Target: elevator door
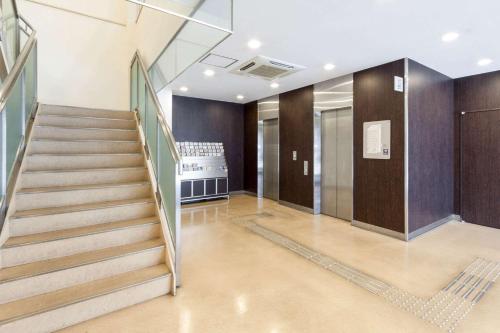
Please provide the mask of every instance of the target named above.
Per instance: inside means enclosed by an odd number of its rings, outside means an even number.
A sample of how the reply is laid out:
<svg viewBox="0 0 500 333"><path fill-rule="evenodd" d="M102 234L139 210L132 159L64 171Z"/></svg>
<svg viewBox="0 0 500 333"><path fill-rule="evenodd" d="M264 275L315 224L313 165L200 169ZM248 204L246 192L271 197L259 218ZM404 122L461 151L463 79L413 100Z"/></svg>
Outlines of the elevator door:
<svg viewBox="0 0 500 333"><path fill-rule="evenodd" d="M353 201L352 192L353 184L352 169L353 161L352 152L353 148L352 129L353 124L352 119L352 108L328 111L322 112L321 143L322 150L321 169L321 213L346 220L352 220L352 209Z"/></svg>
<svg viewBox="0 0 500 333"><path fill-rule="evenodd" d="M263 164L264 168L263 179L263 196L270 199L275 200L279 200L279 126L278 119L270 119L263 122Z"/></svg>
<svg viewBox="0 0 500 333"><path fill-rule="evenodd" d="M500 165L500 111L495 109L490 111L468 112L461 116L461 216L464 221L495 228L500 228L500 179L499 175Z"/></svg>

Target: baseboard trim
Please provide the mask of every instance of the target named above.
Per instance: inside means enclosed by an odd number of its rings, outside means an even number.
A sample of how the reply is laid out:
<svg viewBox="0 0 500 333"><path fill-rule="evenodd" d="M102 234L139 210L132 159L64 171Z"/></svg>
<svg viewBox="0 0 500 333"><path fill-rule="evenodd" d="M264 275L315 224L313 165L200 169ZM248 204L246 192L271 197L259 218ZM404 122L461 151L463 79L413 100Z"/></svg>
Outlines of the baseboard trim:
<svg viewBox="0 0 500 333"><path fill-rule="evenodd" d="M408 238L410 240L412 240L421 235L441 226L451 221L461 221L461 220L460 216L452 214L447 217L444 218L436 221L426 226L420 228L416 230L409 233Z"/></svg>
<svg viewBox="0 0 500 333"><path fill-rule="evenodd" d="M304 212L312 214L314 213L313 209L311 208L299 205L285 201L281 200L278 200L278 203L281 205L294 209Z"/></svg>
<svg viewBox="0 0 500 333"><path fill-rule="evenodd" d="M363 222L355 220L352 220L352 225L356 227L381 234L395 238L401 240L406 241L406 239L405 234L381 227L373 225Z"/></svg>
<svg viewBox="0 0 500 333"><path fill-rule="evenodd" d="M256 193L244 190L240 190L236 191L231 191L229 192L230 196L237 195L246 195L257 196L257 194Z"/></svg>

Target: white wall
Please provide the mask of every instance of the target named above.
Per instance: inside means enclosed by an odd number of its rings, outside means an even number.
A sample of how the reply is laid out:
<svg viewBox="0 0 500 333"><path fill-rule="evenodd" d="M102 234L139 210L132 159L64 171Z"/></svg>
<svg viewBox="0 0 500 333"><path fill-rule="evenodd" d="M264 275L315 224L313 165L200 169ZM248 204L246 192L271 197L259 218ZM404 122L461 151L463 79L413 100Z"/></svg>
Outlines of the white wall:
<svg viewBox="0 0 500 333"><path fill-rule="evenodd" d="M172 107L173 107L172 103L172 91L170 87L166 87L164 88L158 92L157 96L160 103L163 111L164 117L169 127L172 128L172 114L173 116Z"/></svg>
<svg viewBox="0 0 500 333"><path fill-rule="evenodd" d="M45 6L25 0L20 2L20 12L33 26L37 30L38 48L39 101L43 103L65 105L81 106L110 109L129 109L129 63L132 53L132 45L127 32L126 24L114 24L85 16ZM99 7L95 1L83 1L88 4L87 13L119 21L121 19L106 14L110 7L103 7L105 14L95 12ZM120 10L120 6L115 6L116 13L124 17ZM83 10L82 1L73 1L81 5L75 8ZM122 11L126 10L124 5Z"/></svg>
<svg viewBox="0 0 500 333"><path fill-rule="evenodd" d="M23 0L18 2L20 12L37 31L38 49L39 101L43 103L121 110L127 110L129 106L129 71L130 61L135 50L138 48L148 68L181 25L184 20L150 9L144 8L138 21L128 19L130 10L137 6L124 0ZM191 7L169 2L169 8L184 14L189 13Z"/></svg>
<svg viewBox="0 0 500 333"><path fill-rule="evenodd" d="M131 36L133 44L140 52L147 69L155 61L157 57L182 25L184 20L143 6L143 9L136 24L129 24L129 32ZM173 2L161 0L150 0L146 3L171 10L180 14L187 15L191 12L192 7ZM132 4L128 7L133 8L136 6Z"/></svg>

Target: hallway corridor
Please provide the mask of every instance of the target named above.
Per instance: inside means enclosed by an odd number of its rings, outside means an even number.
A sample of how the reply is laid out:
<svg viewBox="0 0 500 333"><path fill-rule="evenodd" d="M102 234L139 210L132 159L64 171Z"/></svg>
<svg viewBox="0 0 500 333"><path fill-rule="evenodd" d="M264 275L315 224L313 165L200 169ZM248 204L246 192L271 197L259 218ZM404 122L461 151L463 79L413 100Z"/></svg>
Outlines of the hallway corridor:
<svg viewBox="0 0 500 333"><path fill-rule="evenodd" d="M434 295L477 258L500 262L500 245L497 241L500 231L470 224L451 222L408 243L353 227L349 223L326 216L314 216L281 206L270 200L241 195L229 200L183 206L183 287L179 289L177 297L160 297L148 302L68 328L64 332L264 332L272 333L291 332L444 332L437 326L429 323L387 301L383 298L279 246L246 228L244 223L255 223L334 259L374 278L421 298L428 299ZM495 284L459 325L456 332L495 332L500 325L497 310L500 304L500 288Z"/></svg>

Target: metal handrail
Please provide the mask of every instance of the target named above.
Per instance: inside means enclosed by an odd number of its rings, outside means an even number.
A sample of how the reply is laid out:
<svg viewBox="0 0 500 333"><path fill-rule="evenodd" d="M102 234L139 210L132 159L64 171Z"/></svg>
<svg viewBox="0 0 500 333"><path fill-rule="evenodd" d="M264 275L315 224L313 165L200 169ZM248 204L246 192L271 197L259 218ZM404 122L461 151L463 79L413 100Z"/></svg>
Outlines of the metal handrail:
<svg viewBox="0 0 500 333"><path fill-rule="evenodd" d="M133 3L142 7L145 7L158 11L174 16L175 16L184 20L194 22L207 27L217 30L225 32L229 34L233 34L232 30L228 29L196 19L190 16L187 16L168 9L135 0L126 0L129 2Z"/></svg>
<svg viewBox="0 0 500 333"><path fill-rule="evenodd" d="M145 80L147 88L151 94L156 108L156 113L164 135L173 153L173 157L176 162L180 162L181 160L180 154L176 145L174 137L169 126L168 126L164 117L163 110L159 101L156 93L154 90L147 71L140 54L138 50L137 50L132 60L132 63L137 59ZM178 172L180 175L182 171L180 164Z"/></svg>
<svg viewBox="0 0 500 333"><path fill-rule="evenodd" d="M36 31L32 28L32 32L18 57L17 58L14 65L8 75L4 83L0 89L0 113L4 111L6 103L11 91L15 85L18 78L21 73L33 47L35 46L36 42Z"/></svg>
<svg viewBox="0 0 500 333"><path fill-rule="evenodd" d="M31 24L21 15L20 16L19 14L18 19L23 22L22 23L26 25L32 32L35 32L35 30Z"/></svg>

